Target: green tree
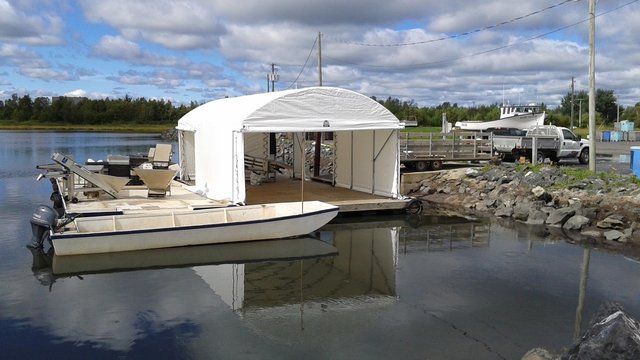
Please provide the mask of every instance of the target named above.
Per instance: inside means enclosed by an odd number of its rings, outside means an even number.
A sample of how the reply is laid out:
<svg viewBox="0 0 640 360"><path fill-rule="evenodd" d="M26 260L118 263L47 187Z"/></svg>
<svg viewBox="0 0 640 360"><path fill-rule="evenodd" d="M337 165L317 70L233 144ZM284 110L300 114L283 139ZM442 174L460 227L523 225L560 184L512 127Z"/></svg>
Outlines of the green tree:
<svg viewBox="0 0 640 360"><path fill-rule="evenodd" d="M617 112L617 99L613 90L597 89L596 94L596 112L599 113L603 121L607 123L610 123L616 120ZM588 113L588 93L584 90L580 90L575 93L574 108L574 123L578 116L579 109L578 104L578 99L584 99L582 109L584 113ZM571 93L569 92L561 99L561 103L558 109L561 114L564 115L570 116L571 110Z"/></svg>

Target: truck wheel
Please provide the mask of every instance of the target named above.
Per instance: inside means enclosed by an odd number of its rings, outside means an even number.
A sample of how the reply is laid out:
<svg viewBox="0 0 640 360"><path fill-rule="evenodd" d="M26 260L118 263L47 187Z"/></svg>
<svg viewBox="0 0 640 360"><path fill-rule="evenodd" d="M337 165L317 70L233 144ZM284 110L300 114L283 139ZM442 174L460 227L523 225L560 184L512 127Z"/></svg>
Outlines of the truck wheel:
<svg viewBox="0 0 640 360"><path fill-rule="evenodd" d="M581 152L578 158L580 164L588 164L589 162L589 150L588 148L584 148Z"/></svg>
<svg viewBox="0 0 640 360"><path fill-rule="evenodd" d="M441 160L437 160L432 162L432 169L438 171L436 170L441 170L443 166L443 164Z"/></svg>
<svg viewBox="0 0 640 360"><path fill-rule="evenodd" d="M544 153L542 152L538 152L537 155L537 160L538 164L544 164L545 158Z"/></svg>
<svg viewBox="0 0 640 360"><path fill-rule="evenodd" d="M427 171L429 166L428 165L426 161L417 161L419 162L415 162L414 164L416 171L421 172Z"/></svg>

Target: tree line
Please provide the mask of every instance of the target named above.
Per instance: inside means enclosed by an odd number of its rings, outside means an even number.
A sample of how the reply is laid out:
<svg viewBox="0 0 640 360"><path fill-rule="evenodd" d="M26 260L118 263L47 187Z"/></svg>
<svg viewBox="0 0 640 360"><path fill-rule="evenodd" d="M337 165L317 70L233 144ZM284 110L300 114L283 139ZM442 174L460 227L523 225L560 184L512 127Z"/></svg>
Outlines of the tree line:
<svg viewBox="0 0 640 360"><path fill-rule="evenodd" d="M487 121L499 119L500 115L500 107L498 103L468 107L459 106L455 103L444 102L440 105L427 107L420 107L412 100L402 100L390 97L384 100L373 98L402 120L417 120L419 126L428 127L441 127L442 114L446 113L447 120L453 124L458 121L471 120ZM613 90L597 89L596 94L596 114L597 124L611 125L618 118L618 102ZM547 115L546 123L562 126L569 127L571 122L571 93L567 93L562 99L560 105L550 110L544 103L540 104L541 108ZM588 127L588 95L586 91L579 91L574 94L574 126L578 126L579 112L582 111L582 127ZM628 120L636 122L640 127L640 101L633 106L620 107L620 120ZM579 99L583 99L581 108Z"/></svg>
<svg viewBox="0 0 640 360"><path fill-rule="evenodd" d="M148 124L174 124L185 114L199 105L196 101L187 105L175 105L170 101L141 98L133 99L128 96L121 98L91 99L79 97L37 97L33 99L28 95L19 96L15 94L8 99L0 101L0 121L29 122L68 124L116 124L125 123ZM384 100L371 98L383 105L401 120L416 120L419 126L428 127L440 127L442 118L442 113L446 113L447 120L452 123L467 120L485 121L498 119L500 115L500 107L498 103L467 107L445 102L435 106L419 106L412 100L402 100L390 97ZM596 95L596 116L598 124L611 124L616 120L618 112L617 98L612 90L598 89ZM543 103L540 107L547 112L547 123L563 126L570 126L571 102L571 94L567 93L562 99L560 105L553 109L548 109ZM588 97L586 91L577 91L574 96L574 125L578 127L579 99L582 99L582 126L586 127L588 120ZM620 109L620 120L629 120L640 123L640 102L633 106Z"/></svg>
<svg viewBox="0 0 640 360"><path fill-rule="evenodd" d="M125 123L148 124L169 124L174 123L189 111L198 106L198 102L192 102L188 105L183 104L176 106L170 101L141 98L133 99L127 95L123 98L90 99L82 97L37 97L33 100L28 94L21 97L16 94L9 98L0 102L0 120L9 120L17 122L31 122L61 124L116 124Z"/></svg>

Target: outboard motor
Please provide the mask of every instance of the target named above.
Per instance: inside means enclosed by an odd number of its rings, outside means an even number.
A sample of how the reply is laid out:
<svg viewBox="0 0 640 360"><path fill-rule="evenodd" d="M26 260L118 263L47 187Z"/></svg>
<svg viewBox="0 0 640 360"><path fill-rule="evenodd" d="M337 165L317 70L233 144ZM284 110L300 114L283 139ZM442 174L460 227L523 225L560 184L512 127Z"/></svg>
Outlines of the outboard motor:
<svg viewBox="0 0 640 360"><path fill-rule="evenodd" d="M32 237L31 242L28 246L32 248L42 248L44 241L49 239L50 231L55 229L58 218L58 213L50 207L45 205L39 205L31 217L30 221L32 228Z"/></svg>

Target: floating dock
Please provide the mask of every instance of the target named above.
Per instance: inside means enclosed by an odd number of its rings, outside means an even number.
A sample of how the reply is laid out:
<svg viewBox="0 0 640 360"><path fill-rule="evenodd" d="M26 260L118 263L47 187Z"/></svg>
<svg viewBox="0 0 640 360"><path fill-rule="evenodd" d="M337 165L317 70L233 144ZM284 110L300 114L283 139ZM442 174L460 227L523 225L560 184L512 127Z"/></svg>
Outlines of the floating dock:
<svg viewBox="0 0 640 360"><path fill-rule="evenodd" d="M165 197L147 197L147 189L143 186L127 186L118 193L118 198L114 199L104 194L96 199L81 199L77 202L66 201L65 205L68 213L80 213L88 215L107 215L145 213L203 209L228 206L232 204L212 200L191 191L189 185L173 180L170 189ZM398 211L404 209L409 200L388 198L338 187L315 181L304 181L304 201L316 200L326 202L340 207L340 213L350 213L368 211ZM278 181L264 183L258 186L246 185L247 196L246 205L282 202L293 202L301 200L300 181L296 179L283 179L279 178Z"/></svg>

